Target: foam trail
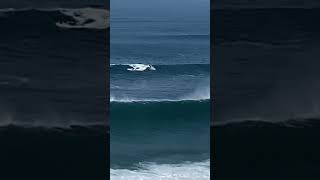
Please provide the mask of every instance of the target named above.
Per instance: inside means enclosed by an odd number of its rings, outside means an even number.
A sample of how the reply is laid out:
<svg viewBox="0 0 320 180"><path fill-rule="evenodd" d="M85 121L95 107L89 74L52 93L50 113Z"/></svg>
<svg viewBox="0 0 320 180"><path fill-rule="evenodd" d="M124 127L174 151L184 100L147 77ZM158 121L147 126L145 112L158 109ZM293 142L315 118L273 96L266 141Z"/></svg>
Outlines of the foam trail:
<svg viewBox="0 0 320 180"><path fill-rule="evenodd" d="M204 162L187 163L181 164L142 164L140 169L136 170L120 169L110 169L110 179L113 180L139 180L137 179L144 180L210 180L210 161L208 160Z"/></svg>

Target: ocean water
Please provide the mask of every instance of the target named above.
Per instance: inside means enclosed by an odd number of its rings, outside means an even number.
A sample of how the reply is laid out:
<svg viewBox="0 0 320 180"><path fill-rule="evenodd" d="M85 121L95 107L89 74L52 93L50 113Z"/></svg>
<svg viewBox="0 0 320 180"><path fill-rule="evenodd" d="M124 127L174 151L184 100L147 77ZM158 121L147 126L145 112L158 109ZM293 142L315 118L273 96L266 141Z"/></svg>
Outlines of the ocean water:
<svg viewBox="0 0 320 180"><path fill-rule="evenodd" d="M1 98L0 124L1 154L7 154L1 159L2 179L83 179L94 178L99 179L108 175L108 134L106 90L107 86L107 66L109 54L108 42L109 38L109 27L108 22L109 14L104 5L98 6L84 6L73 8L69 3L68 7L56 5L57 6L44 5L38 8L31 6L30 1L28 6L18 8L10 5L6 8L0 10L0 90Z"/></svg>
<svg viewBox="0 0 320 180"><path fill-rule="evenodd" d="M210 95L209 30L209 16L200 16L192 14L188 17L171 16L165 13L143 13L135 9L128 12L124 9L114 9L111 16L110 94L111 106L110 112L111 162L111 179L210 179L210 173L210 147L209 141L210 131Z"/></svg>
<svg viewBox="0 0 320 180"><path fill-rule="evenodd" d="M289 7L275 8L265 7L261 2L259 7L247 6L251 8L227 8L213 9L211 17L213 34L212 45L212 80L214 84L214 100L212 131L215 138L211 141L215 147L215 170L217 178L226 179L316 179L320 176L318 172L320 162L319 150L320 146L315 140L319 137L319 75L319 47L320 43L319 25L315 23L320 14L318 8L297 8Z"/></svg>

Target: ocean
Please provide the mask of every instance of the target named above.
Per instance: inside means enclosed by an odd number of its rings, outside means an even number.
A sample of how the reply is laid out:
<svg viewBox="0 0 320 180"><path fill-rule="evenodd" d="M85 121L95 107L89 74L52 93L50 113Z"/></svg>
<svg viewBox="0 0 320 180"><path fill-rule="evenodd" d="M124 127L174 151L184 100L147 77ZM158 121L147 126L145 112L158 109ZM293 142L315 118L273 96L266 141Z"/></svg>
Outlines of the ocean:
<svg viewBox="0 0 320 180"><path fill-rule="evenodd" d="M220 8L213 9L211 14L212 22L212 75L214 104L213 105L212 137L211 142L214 146L213 161L216 179L319 179L320 158L319 154L320 146L316 139L320 136L319 130L319 72L319 31L320 26L316 24L316 19L320 16L319 9L310 7L306 8L279 6L265 8L263 4L257 7L251 6L246 7Z"/></svg>
<svg viewBox="0 0 320 180"><path fill-rule="evenodd" d="M109 176L108 171L109 149L108 118L107 114L108 102L107 90L108 86L109 40L109 13L106 9L106 5L85 6L71 5L66 6L41 2L42 6L38 7L28 1L24 7L14 7L8 2L3 2L8 6L0 10L0 72L1 112L0 129L1 179L105 179Z"/></svg>
<svg viewBox="0 0 320 180"><path fill-rule="evenodd" d="M110 5L113 9L111 17L110 78L110 98L111 102L110 115L110 140L111 179L183 179L204 180L210 178L210 95L210 46L209 7L207 7L207 16L198 16L191 12L188 17L182 16L173 16L164 12L147 13L133 8L129 10L122 8L117 8Z"/></svg>

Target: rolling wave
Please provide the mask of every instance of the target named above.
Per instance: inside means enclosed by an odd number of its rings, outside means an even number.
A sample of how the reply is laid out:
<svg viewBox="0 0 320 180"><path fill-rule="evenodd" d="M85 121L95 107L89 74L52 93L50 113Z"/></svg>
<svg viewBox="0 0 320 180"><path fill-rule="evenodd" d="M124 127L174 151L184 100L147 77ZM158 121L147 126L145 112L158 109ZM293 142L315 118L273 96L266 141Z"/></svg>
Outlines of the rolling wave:
<svg viewBox="0 0 320 180"><path fill-rule="evenodd" d="M110 102L120 102L124 103L139 102L174 102L193 101L206 101L210 99L210 87L208 86L204 87L196 88L193 92L183 95L174 99L165 99L147 98L149 99L144 98L126 97L117 97L113 95L110 96Z"/></svg>
<svg viewBox="0 0 320 180"><path fill-rule="evenodd" d="M191 98L193 97L182 99L184 98L178 99L148 99L130 98L118 98L111 96L110 98L110 102L114 102L127 103L142 102L146 103L151 102L175 102L192 101L204 101L209 99L210 97L203 96L202 98L200 95L200 98Z"/></svg>
<svg viewBox="0 0 320 180"><path fill-rule="evenodd" d="M65 120L49 121L45 120L43 121L39 120L29 121L31 122L25 121L23 122L18 120L8 119L2 119L0 124L0 128L15 127L23 129L33 129L37 128L42 129L52 129L50 130L59 129L73 129L77 127L85 129L90 129L94 127L102 127L106 128L107 127L107 123L103 122L100 123L96 122L87 122L74 120L72 121L63 121Z"/></svg>
<svg viewBox="0 0 320 180"><path fill-rule="evenodd" d="M230 128L307 128L305 127L314 128L319 128L320 126L320 118L309 118L305 118L285 119L281 121L264 120L260 119L244 120L246 119L234 121L218 122L214 122L212 123L213 127Z"/></svg>
<svg viewBox="0 0 320 180"><path fill-rule="evenodd" d="M57 136L61 135L66 136L84 136L91 135L89 136L98 135L107 135L109 129L107 126L103 125L94 125L90 126L74 125L67 127L69 128L63 127L47 127L41 126L43 127L37 126L24 126L11 124L11 125L4 126L0 126L0 134L4 132L18 133L21 132L33 134L52 134Z"/></svg>

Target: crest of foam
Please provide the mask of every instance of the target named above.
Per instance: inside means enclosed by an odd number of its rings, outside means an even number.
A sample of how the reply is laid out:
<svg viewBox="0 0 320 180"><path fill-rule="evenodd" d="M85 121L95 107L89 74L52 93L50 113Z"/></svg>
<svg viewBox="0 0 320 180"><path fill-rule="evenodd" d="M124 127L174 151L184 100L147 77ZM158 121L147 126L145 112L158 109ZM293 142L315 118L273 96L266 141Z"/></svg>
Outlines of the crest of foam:
<svg viewBox="0 0 320 180"><path fill-rule="evenodd" d="M142 168L137 170L119 169L110 169L110 180L126 180L130 179L135 180L133 179L150 180L210 180L210 164L209 160L204 162L187 163L179 164L142 164Z"/></svg>
<svg viewBox="0 0 320 180"><path fill-rule="evenodd" d="M72 18L75 22L59 22L55 25L61 28L67 28L80 29L84 28L85 29L105 29L109 28L109 11L103 9L89 8L81 8L77 9L59 9L59 11L63 14Z"/></svg>
<svg viewBox="0 0 320 180"><path fill-rule="evenodd" d="M131 67L126 69L129 71L139 71L152 70L156 70L152 65L140 64L129 64L127 65Z"/></svg>

